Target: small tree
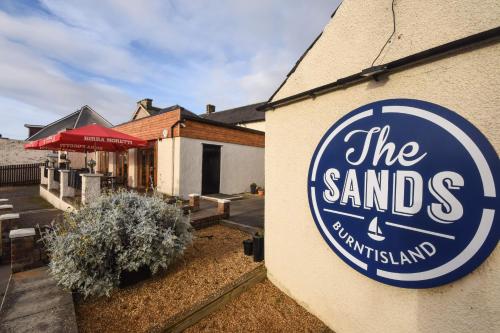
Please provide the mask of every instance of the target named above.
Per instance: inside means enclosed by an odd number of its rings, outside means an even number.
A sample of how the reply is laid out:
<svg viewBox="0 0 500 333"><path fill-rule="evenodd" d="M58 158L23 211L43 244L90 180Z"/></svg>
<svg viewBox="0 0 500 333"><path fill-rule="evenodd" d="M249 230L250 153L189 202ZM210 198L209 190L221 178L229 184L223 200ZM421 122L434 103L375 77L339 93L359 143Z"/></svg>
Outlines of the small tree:
<svg viewBox="0 0 500 333"><path fill-rule="evenodd" d="M119 285L122 271L136 271L146 265L154 275L160 268L166 269L175 259L182 255L186 247L192 240L192 234L188 216L184 216L181 208L168 204L158 195L149 197L126 191L103 195L91 203L75 212L65 214L62 222L54 226L53 230L44 234L43 238L51 259L49 266L50 272L60 285L68 289L80 292L86 297L90 295L110 295L111 290Z"/></svg>

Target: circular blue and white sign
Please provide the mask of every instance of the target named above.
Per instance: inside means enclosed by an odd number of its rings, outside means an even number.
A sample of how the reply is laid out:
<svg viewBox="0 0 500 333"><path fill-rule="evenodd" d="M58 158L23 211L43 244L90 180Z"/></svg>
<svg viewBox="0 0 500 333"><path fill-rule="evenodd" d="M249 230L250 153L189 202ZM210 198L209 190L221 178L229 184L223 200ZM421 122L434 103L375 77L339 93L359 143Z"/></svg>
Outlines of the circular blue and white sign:
<svg viewBox="0 0 500 333"><path fill-rule="evenodd" d="M441 106L423 101L404 99L395 99L375 102L361 107L349 113L333 125L322 138L314 154L309 168L308 185L309 204L316 224L324 239L337 255L353 268L372 279L395 286L410 288L426 288L445 284L466 275L480 265L494 249L499 239L500 230L496 210L499 206L497 192L500 167L497 153L482 133L466 120L455 113Z"/></svg>

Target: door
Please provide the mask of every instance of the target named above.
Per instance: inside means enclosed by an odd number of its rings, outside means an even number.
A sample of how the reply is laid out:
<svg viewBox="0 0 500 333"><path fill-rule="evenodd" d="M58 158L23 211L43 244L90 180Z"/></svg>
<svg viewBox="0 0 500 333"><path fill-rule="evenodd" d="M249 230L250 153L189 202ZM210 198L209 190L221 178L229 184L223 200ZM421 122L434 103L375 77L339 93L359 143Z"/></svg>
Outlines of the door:
<svg viewBox="0 0 500 333"><path fill-rule="evenodd" d="M117 183L120 184L124 185L128 185L128 151L124 151L126 152L117 152L116 155L116 169Z"/></svg>
<svg viewBox="0 0 500 333"><path fill-rule="evenodd" d="M219 193L220 189L220 166L221 146L215 145L203 144L202 174L202 194L212 194Z"/></svg>
<svg viewBox="0 0 500 333"><path fill-rule="evenodd" d="M156 186L155 157L155 151L154 147L150 147L152 148L138 150L139 170L139 187L142 188L152 189Z"/></svg>

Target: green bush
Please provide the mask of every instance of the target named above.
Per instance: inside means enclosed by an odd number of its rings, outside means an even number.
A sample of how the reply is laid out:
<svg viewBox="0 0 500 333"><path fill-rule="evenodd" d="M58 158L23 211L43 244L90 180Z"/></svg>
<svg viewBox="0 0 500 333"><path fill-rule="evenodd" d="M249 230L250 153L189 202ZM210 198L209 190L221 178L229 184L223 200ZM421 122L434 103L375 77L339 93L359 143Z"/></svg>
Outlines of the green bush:
<svg viewBox="0 0 500 333"><path fill-rule="evenodd" d="M50 272L59 284L68 289L82 293L85 297L92 295L110 295L111 290L119 285L121 272L126 271L136 271L146 265L154 275L160 268L166 269L175 259L182 255L186 247L193 239L188 217L184 216L180 207L168 204L158 195L148 197L131 192L119 191L119 192L103 195L93 202L77 211L65 215L62 222L54 225L53 230L43 234L43 239L51 260L49 266Z"/></svg>

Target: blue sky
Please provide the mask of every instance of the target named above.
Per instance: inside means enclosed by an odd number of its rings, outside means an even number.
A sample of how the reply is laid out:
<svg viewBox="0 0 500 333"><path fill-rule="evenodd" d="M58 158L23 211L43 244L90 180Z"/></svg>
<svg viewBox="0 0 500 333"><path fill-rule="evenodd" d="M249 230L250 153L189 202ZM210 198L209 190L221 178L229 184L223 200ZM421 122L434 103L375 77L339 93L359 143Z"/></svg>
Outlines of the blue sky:
<svg viewBox="0 0 500 333"><path fill-rule="evenodd" d="M1 0L0 8L0 108L4 121L0 126L0 133L5 137L24 139L28 133L23 124L47 124L87 104L115 124L129 120L138 100L151 97L155 106L181 105L196 113L202 113L207 103L213 104L220 110L265 100L271 95L300 56L324 27L340 0L297 1L293 0L222 1L110 0L47 0L35 1Z"/></svg>

